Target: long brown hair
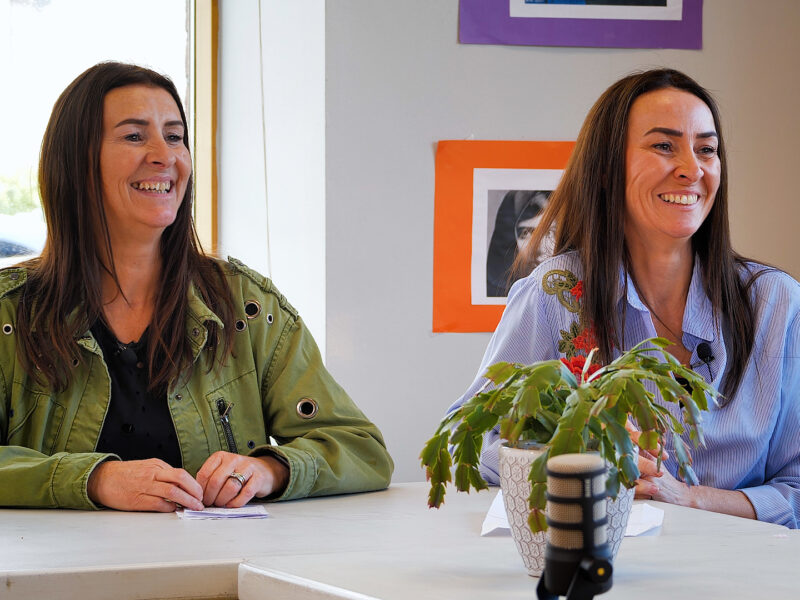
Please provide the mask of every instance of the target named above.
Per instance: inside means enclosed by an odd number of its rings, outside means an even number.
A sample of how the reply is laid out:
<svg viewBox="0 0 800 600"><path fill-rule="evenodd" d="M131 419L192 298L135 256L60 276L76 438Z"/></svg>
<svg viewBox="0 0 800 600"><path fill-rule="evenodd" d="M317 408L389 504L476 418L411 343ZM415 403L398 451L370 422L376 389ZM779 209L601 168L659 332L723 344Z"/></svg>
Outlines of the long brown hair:
<svg viewBox="0 0 800 600"><path fill-rule="evenodd" d="M616 82L601 95L586 117L561 181L552 194L541 221L525 250L517 257L513 269L515 276L528 275L536 260L537 250L550 230L555 225L555 254L577 249L583 268L583 318L586 325L594 325L601 359L605 362L611 361L614 346L620 349L624 334L616 305L620 265L631 271L624 236L626 172L625 158L629 111L636 98L648 92L666 88L675 88L695 95L707 105L713 116L719 143L720 176L719 185L710 213L692 238L693 249L700 263L704 290L711 302L718 326L720 315L727 325L728 370L721 393L731 399L741 380L754 343L755 316L749 289L757 275L742 280L741 271L747 260L732 249L728 217L727 160L718 107L710 93L687 75L672 69L656 69L630 75Z"/></svg>
<svg viewBox="0 0 800 600"><path fill-rule="evenodd" d="M144 85L166 90L176 102L185 129L184 144L189 149L188 124L177 90L170 79L150 69L116 62L104 62L87 69L68 86L55 103L42 143L39 170L39 186L47 227L47 237L41 256L27 263L28 275L18 307L19 357L27 373L32 376L42 375L51 388L59 391L70 383L72 366L81 359L76 341L102 316L101 278L105 270L119 286L103 203L100 157L105 96L110 90L131 85ZM152 321L149 326L147 356L150 389L155 389L173 380L192 363L192 348L186 337L187 295L191 285L195 285L203 299L227 326L223 329L208 321L209 366L229 353L232 345L233 302L223 272L214 261L202 253L192 219L192 180L191 176L174 222L163 232L160 243L163 280L156 298ZM110 257L110 264L105 264L103 257Z"/></svg>

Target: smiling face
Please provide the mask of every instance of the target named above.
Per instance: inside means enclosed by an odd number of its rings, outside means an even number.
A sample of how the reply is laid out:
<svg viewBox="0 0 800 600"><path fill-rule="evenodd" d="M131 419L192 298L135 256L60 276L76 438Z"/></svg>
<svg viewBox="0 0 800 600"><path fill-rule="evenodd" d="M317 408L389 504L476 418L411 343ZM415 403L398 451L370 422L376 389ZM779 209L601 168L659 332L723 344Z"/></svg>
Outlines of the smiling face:
<svg viewBox="0 0 800 600"><path fill-rule="evenodd" d="M631 248L642 247L652 248L656 244L669 246L682 245L688 248L691 236L697 231L711 210L720 180L720 162L718 154L718 139L712 112L702 100L690 93L673 88L664 88L641 95L634 101L629 114L626 144L626 210L625 235Z"/></svg>
<svg viewBox="0 0 800 600"><path fill-rule="evenodd" d="M126 236L135 236L139 239L157 239L166 227L173 223L187 187L191 171L190 152L184 144L185 130L177 104L170 94L162 88L142 85L132 85L114 89L107 93L104 100L103 130L100 154L100 164L103 192L103 201L110 234L114 241Z"/></svg>

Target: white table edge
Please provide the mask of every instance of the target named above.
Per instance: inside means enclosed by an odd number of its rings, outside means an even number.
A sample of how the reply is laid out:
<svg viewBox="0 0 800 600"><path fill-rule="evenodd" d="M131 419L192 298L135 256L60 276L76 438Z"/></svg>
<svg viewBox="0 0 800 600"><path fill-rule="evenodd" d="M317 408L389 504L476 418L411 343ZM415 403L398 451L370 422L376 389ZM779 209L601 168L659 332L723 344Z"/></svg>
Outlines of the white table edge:
<svg viewBox="0 0 800 600"><path fill-rule="evenodd" d="M279 598L286 600L379 600L374 597L280 571L251 564L246 561L239 565L238 572L238 600L266 600L270 598Z"/></svg>

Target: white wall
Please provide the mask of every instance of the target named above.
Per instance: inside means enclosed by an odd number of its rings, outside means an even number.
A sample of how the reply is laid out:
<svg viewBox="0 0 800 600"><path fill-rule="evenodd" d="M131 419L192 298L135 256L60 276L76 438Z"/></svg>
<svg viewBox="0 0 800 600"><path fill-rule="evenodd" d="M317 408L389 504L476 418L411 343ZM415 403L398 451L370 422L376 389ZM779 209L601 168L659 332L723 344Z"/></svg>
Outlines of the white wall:
<svg viewBox="0 0 800 600"><path fill-rule="evenodd" d="M239 1L220 3L219 110L218 158L219 162L219 255L231 255L271 278L302 315L325 356L325 156L324 152L325 54L325 0L288 1L284 0ZM262 94L259 52L263 61L263 116L262 121ZM264 170L266 137L266 177Z"/></svg>
<svg viewBox="0 0 800 600"><path fill-rule="evenodd" d="M634 69L665 65L684 70L715 93L722 107L731 168L731 218L735 244L741 252L778 265L800 278L800 254L796 240L800 225L793 172L800 160L800 120L797 116L800 1L784 0L756 3L746 0L706 0L704 8L704 51L556 48L464 45L457 44L458 0L336 0L307 2L262 0L267 128L267 175L273 278L308 321L317 340L327 342L327 364L335 376L384 433L396 462L395 481L422 480L416 456L448 405L462 393L474 375L490 334L431 334L434 164L435 142L446 139L573 140L590 105L609 84ZM221 2L220 235L223 249L268 273L258 58L258 2Z"/></svg>
<svg viewBox="0 0 800 600"><path fill-rule="evenodd" d="M800 162L800 121L796 110L800 87L800 1L705 0L704 6L704 51L555 48L461 45L457 44L458 0L329 0L326 17L327 342L328 367L370 417L382 428L397 465L394 481L422 480L417 455L447 406L462 393L475 374L490 334L431 334L434 165L435 142L445 139L573 140L588 109L603 90L619 77L637 68L665 65L686 71L715 93L722 107L731 168L731 217L735 244L741 252L774 263L800 277L800 254L797 242L800 221L794 172Z"/></svg>

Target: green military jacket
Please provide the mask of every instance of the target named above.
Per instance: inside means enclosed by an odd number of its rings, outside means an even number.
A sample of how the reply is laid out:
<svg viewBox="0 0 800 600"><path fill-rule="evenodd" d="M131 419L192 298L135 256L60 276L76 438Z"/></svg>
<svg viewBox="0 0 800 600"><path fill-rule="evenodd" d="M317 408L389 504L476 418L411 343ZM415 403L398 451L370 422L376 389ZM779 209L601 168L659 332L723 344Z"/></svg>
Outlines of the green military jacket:
<svg viewBox="0 0 800 600"><path fill-rule="evenodd" d="M382 489L389 484L393 464L379 431L363 414L325 368L315 342L299 315L269 281L233 259L223 264L233 296L236 315L233 355L209 372L206 360L200 360L207 338L206 322L222 323L192 288L189 294L186 333L193 347L195 366L189 378L181 377L170 385L167 400L178 440L184 467L193 477L211 453L221 450L256 456L272 453L288 462L291 477L281 499ZM0 506L96 508L87 495L87 481L94 468L102 461L120 457L95 451L110 400L110 380L100 347L88 331L76 341L83 356L75 363L69 388L56 394L24 372L16 352L16 316L20 292L26 281L25 268L0 270Z"/></svg>

